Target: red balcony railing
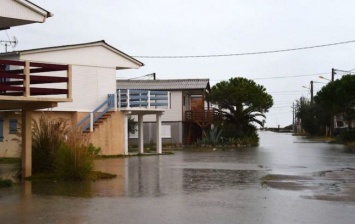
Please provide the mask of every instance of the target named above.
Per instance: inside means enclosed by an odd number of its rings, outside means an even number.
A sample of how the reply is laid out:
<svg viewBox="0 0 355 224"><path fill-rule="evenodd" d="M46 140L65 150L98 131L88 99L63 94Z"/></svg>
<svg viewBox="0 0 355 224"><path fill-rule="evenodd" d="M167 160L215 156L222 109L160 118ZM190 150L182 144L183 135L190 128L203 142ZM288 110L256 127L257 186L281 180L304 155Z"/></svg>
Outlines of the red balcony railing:
<svg viewBox="0 0 355 224"><path fill-rule="evenodd" d="M25 99L41 96L41 101L70 101L72 97L71 88L71 65L65 65L42 63L24 61L4 60L0 60L0 100L27 100ZM57 95L65 95L62 97L58 97ZM54 98L49 98L52 97L57 96Z"/></svg>

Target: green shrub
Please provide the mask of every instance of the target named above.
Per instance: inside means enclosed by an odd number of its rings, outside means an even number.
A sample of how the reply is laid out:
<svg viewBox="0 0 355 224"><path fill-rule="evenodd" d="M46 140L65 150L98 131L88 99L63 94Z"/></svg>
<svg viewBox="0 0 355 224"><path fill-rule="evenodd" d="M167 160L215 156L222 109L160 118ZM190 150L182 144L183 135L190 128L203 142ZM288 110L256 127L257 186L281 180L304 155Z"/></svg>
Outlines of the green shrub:
<svg viewBox="0 0 355 224"><path fill-rule="evenodd" d="M32 165L33 173L44 172L52 172L54 169L54 161L58 150L65 140L65 137L68 130L67 123L64 119L61 118L51 119L50 115L46 114L42 114L38 121L33 119L32 124Z"/></svg>
<svg viewBox="0 0 355 224"><path fill-rule="evenodd" d="M220 143L221 143L221 136L222 130L217 130L219 129L215 127L213 128L207 132L204 132L203 135L202 139L197 139L195 143L196 146L204 146L209 145L214 146Z"/></svg>
<svg viewBox="0 0 355 224"><path fill-rule="evenodd" d="M67 134L67 139L60 147L56 156L55 161L55 173L61 178L68 180L83 180L90 179L90 175L92 174L94 163L95 154L98 153L98 149L94 147L89 142L89 138L85 135L82 134L80 129L71 129Z"/></svg>
<svg viewBox="0 0 355 224"><path fill-rule="evenodd" d="M336 138L336 142L340 143L344 143L355 142L355 129L351 129L353 130L341 132Z"/></svg>
<svg viewBox="0 0 355 224"><path fill-rule="evenodd" d="M4 179L0 178L0 188L5 187L10 187L14 185L12 184L14 184L12 180L8 179Z"/></svg>

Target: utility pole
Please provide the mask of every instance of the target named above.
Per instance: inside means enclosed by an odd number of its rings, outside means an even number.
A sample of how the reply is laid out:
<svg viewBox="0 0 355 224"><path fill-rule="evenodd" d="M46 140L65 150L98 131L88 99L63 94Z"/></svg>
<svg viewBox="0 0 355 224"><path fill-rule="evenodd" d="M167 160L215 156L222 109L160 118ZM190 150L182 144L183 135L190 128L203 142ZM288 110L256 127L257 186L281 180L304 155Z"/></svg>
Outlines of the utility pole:
<svg viewBox="0 0 355 224"><path fill-rule="evenodd" d="M333 82L334 81L334 77L336 73L335 74L335 70L333 67L331 73L332 77L331 75L331 81Z"/></svg>
<svg viewBox="0 0 355 224"><path fill-rule="evenodd" d="M292 112L293 116L292 127L293 133L295 133L295 108L294 103L293 101L292 110L293 114Z"/></svg>
<svg viewBox="0 0 355 224"><path fill-rule="evenodd" d="M153 80L156 80L156 73L153 73Z"/></svg>
<svg viewBox="0 0 355 224"><path fill-rule="evenodd" d="M329 135L332 136L334 132L334 116L332 111L331 110L331 115L330 126ZM331 73L331 82L335 81L334 80L334 77L336 73L335 74L335 70L336 69L332 68Z"/></svg>
<svg viewBox="0 0 355 224"><path fill-rule="evenodd" d="M311 105L313 105L313 81L310 82L311 86L310 90L311 94Z"/></svg>

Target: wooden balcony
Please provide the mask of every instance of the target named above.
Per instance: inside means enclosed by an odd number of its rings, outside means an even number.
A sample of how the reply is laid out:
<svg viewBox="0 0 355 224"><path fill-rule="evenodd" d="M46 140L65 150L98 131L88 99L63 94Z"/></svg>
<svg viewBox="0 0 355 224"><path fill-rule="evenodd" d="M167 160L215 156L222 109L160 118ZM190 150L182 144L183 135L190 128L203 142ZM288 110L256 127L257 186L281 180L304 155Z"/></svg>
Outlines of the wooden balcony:
<svg viewBox="0 0 355 224"><path fill-rule="evenodd" d="M199 124L211 124L215 121L219 119L220 119L220 114L215 110L192 110L190 111L186 111L185 114L185 121L187 122L191 122Z"/></svg>
<svg viewBox="0 0 355 224"><path fill-rule="evenodd" d="M25 61L4 60L0 60L0 110L25 109L34 109L47 108L56 106L58 102L68 102L72 101L71 65L64 65L41 63Z"/></svg>

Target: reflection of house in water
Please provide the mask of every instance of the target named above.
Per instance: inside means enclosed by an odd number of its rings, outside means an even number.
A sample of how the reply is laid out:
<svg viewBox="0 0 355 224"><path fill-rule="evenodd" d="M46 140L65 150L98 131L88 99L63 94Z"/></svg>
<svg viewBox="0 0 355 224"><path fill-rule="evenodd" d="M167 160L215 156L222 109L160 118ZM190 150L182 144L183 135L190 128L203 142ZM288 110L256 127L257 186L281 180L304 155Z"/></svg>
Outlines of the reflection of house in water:
<svg viewBox="0 0 355 224"><path fill-rule="evenodd" d="M138 157L130 158L127 162L126 184L125 189L127 196L135 197L148 196L152 196L157 197L167 192L163 190L163 186L167 187L162 184L163 178L163 172L161 164L161 156L151 156L149 157Z"/></svg>

